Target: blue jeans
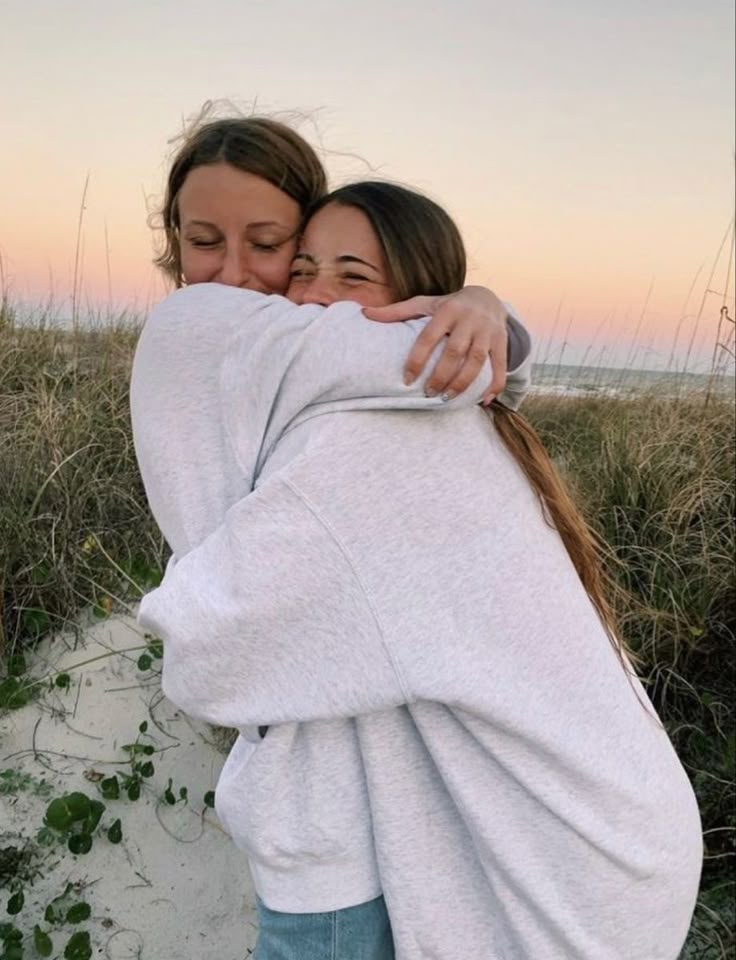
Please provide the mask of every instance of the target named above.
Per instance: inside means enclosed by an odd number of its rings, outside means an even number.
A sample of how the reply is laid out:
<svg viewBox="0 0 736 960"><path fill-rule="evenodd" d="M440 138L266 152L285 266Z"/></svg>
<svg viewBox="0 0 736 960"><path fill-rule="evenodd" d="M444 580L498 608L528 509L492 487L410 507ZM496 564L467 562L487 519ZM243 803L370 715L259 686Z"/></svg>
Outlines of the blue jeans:
<svg viewBox="0 0 736 960"><path fill-rule="evenodd" d="M332 912L300 914L284 913L270 910L258 899L257 904L259 931L253 960L394 960L394 950L390 924L383 896L369 902Z"/></svg>

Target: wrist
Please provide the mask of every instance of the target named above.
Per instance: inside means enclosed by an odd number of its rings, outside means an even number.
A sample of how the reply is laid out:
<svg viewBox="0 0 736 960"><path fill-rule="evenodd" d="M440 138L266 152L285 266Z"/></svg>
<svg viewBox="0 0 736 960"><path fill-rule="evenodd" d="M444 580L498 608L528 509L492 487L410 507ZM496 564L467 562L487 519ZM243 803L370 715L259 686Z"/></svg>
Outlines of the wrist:
<svg viewBox="0 0 736 960"><path fill-rule="evenodd" d="M468 295L473 303L479 307L495 321L499 323L506 324L509 317L509 312L504 302L492 291L486 287L474 285L470 285L463 288L462 292Z"/></svg>

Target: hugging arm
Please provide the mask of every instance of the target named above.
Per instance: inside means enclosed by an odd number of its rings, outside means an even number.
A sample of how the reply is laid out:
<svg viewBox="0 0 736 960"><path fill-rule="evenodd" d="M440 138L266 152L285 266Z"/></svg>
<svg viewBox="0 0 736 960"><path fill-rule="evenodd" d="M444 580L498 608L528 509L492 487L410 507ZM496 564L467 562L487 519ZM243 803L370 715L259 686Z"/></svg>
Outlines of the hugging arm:
<svg viewBox="0 0 736 960"><path fill-rule="evenodd" d="M477 375L487 357L491 358L493 377L483 396L483 403L487 405L494 399L517 410L530 386L531 358L531 339L526 329L510 308L491 291L481 287L469 286L456 293L444 296L418 296L394 305L378 308L366 308L364 312L369 319L385 322L401 321L429 314L431 319L416 341L405 364L406 377L413 380L427 367L433 350L447 336L444 348L427 381L428 390L451 397L464 392Z"/></svg>
<svg viewBox="0 0 736 960"><path fill-rule="evenodd" d="M376 615L338 541L290 483L275 477L227 511L226 519L200 546L181 558L171 560L161 586L143 598L138 618L142 626L164 640L162 688L168 698L187 713L218 724L234 727L345 717L391 708L409 700L402 673L382 634Z"/></svg>
<svg viewBox="0 0 736 960"><path fill-rule="evenodd" d="M402 365L424 321L387 325L369 323L356 303L340 302L326 310L313 304L299 307L283 298L216 284L199 284L178 290L156 306L148 318L137 345L131 380L131 416L136 455L152 514L173 550L180 556L197 545L223 518L225 510L253 487L265 457L281 435L303 412L328 412L333 404L339 409L452 409L478 402L490 381L490 364L467 392L448 404L425 397L423 377L410 386L403 384Z"/></svg>

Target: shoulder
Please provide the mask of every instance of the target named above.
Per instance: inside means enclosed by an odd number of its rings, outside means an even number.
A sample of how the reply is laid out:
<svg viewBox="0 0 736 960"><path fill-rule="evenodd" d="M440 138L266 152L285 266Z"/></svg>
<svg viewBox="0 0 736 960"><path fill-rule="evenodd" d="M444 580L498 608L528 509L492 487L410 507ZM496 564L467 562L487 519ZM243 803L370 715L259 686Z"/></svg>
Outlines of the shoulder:
<svg viewBox="0 0 736 960"><path fill-rule="evenodd" d="M154 307L147 318L144 330L149 334L185 333L189 330L201 328L204 324L216 323L224 327L237 318L260 309L270 300L274 299L263 294L219 284L205 283L181 288L169 295Z"/></svg>

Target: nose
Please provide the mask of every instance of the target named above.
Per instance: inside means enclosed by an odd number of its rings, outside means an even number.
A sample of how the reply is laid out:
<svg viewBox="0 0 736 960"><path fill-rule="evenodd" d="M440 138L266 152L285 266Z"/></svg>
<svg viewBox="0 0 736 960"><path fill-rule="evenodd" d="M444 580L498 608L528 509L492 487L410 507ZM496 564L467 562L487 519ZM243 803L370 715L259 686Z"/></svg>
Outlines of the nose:
<svg viewBox="0 0 736 960"><path fill-rule="evenodd" d="M328 278L322 275L318 275L308 283L303 292L301 300L302 303L317 304L324 306L328 306L336 301L338 298L334 283Z"/></svg>
<svg viewBox="0 0 736 960"><path fill-rule="evenodd" d="M236 245L227 245L216 278L218 283L238 287L242 287L248 284L249 274L247 256Z"/></svg>

